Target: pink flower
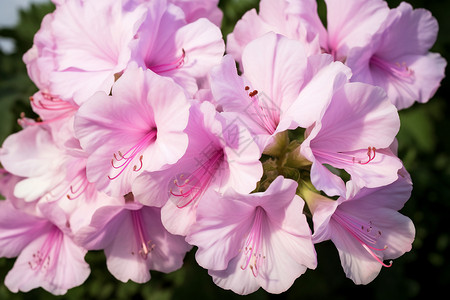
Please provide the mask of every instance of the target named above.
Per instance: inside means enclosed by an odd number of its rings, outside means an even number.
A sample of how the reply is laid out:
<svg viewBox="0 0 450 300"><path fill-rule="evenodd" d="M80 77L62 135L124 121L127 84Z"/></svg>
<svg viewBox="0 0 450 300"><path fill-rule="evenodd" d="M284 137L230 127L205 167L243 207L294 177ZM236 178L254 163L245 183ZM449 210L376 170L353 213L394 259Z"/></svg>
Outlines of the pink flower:
<svg viewBox="0 0 450 300"><path fill-rule="evenodd" d="M322 112L322 116L315 122L313 126L307 129L307 136L301 145L300 153L312 162L311 175L311 181L318 190L322 190L330 196L345 194L345 183L340 177L332 173L325 165L330 165L335 168L344 170L351 175L352 182L360 187L379 187L391 183L397 179L397 172L402 166L401 161L388 149L399 129L400 123L396 108L387 100L384 91L380 88L361 83L348 83L334 94L329 106Z"/></svg>
<svg viewBox="0 0 450 300"><path fill-rule="evenodd" d="M45 217L31 215L16 209L7 201L1 201L0 206L0 256L13 257L18 256L14 265L5 278L5 285L13 292L27 292L34 288L41 287L56 295L65 294L68 289L82 284L87 278L90 272L89 266L83 259L87 251L77 245L73 241L69 223L64 214L57 206L48 204L40 205L39 208Z"/></svg>
<svg viewBox="0 0 450 300"><path fill-rule="evenodd" d="M225 56L221 65L213 69L211 73L211 86L213 94L223 111L235 115L252 133L262 150L269 144L276 133L295 128L299 126L306 127L310 126L330 100L334 90L343 85L350 76L349 69L339 62L333 62L329 55L316 55L308 57L304 48L301 43L273 33L269 33L248 44L243 53L242 58L243 76L238 76L233 59L229 56Z"/></svg>
<svg viewBox="0 0 450 300"><path fill-rule="evenodd" d="M389 8L387 4L384 0L373 0L369 1L365 0L326 0L327 14L327 44L322 46L328 53L332 54L335 59L345 62L351 49L368 45L372 42L371 38L380 27L383 22L386 18L389 12Z"/></svg>
<svg viewBox="0 0 450 300"><path fill-rule="evenodd" d="M82 229L77 233L77 241L88 249L93 250L104 249L107 260L108 270L118 279L124 282L130 280L140 283L147 282L150 278L149 270L155 270L163 272L170 272L182 267L184 255L191 248L181 236L176 236L167 232L161 223L159 208L144 206L133 201L132 193L125 195L125 203L103 206L96 211L89 226Z"/></svg>
<svg viewBox="0 0 450 300"><path fill-rule="evenodd" d="M56 43L52 34L52 23L54 19L54 14L48 14L43 19L40 30L35 34L33 47L24 55L23 60L26 65L29 77L36 85L40 89L30 98L33 111L39 115L40 119L47 123L64 119L73 115L78 107L71 99L63 99L52 91L50 77L51 73L57 70L57 64L54 58Z"/></svg>
<svg viewBox="0 0 450 300"><path fill-rule="evenodd" d="M293 181L279 176L264 193L257 193L245 195L239 194L229 189L222 198L217 195L216 199L202 202L198 208L197 221L186 240L199 248L195 257L201 266L208 269L215 283L225 289L230 289L239 294L248 294L254 292L260 287L271 293L280 293L288 289L296 278L305 272L307 268L316 268L316 254L311 239L311 233L303 213L303 200L295 194L297 184Z"/></svg>
<svg viewBox="0 0 450 300"><path fill-rule="evenodd" d="M34 201L41 197L65 179L66 171L65 167L68 157L64 150L56 144L51 133L47 127L37 126L30 126L8 137L3 144L0 155L0 159L3 166L9 173L25 178L15 185L14 195L19 198L23 198L29 202Z"/></svg>
<svg viewBox="0 0 450 300"><path fill-rule="evenodd" d="M53 14L53 19L49 27L54 41L48 55L51 55L57 68L50 76L51 90L57 95L64 99L73 99L77 104L81 104L97 91L102 91L109 93L114 82L116 73L122 72L130 61L131 53L130 44L134 39L138 28L144 17L145 11L143 7L138 7L134 10L130 11L123 9L122 1L92 0L85 1L77 0L73 1L67 1L58 6Z"/></svg>
<svg viewBox="0 0 450 300"><path fill-rule="evenodd" d="M220 29L205 18L201 18L191 23L187 23L186 17L182 9L165 1L148 1L141 5L147 8L147 12L145 18L137 33L138 40L132 46L133 51L131 59L143 68L147 68L160 75L169 77L182 86L193 96L198 89L196 80L205 77L211 67L219 63L224 53L224 43Z"/></svg>
<svg viewBox="0 0 450 300"><path fill-rule="evenodd" d="M183 131L187 125L189 114L189 103L182 89L171 80L157 75L149 70L145 71L136 67L132 67L124 73L114 86L111 97L102 92L96 94L80 108L75 118L75 132L80 141L82 147L89 155L87 163L87 177L90 182L95 182L99 190L104 191L112 195L121 196L130 192L132 181L145 170L150 171L156 171L169 164L175 163L185 152L188 141L187 135Z"/></svg>
<svg viewBox="0 0 450 300"><path fill-rule="evenodd" d="M315 243L330 239L335 245L339 252L341 263L347 277L351 279L357 284L366 284L370 282L378 275L382 266L389 267L392 263L385 264L385 260L397 258L411 249L411 245L414 239L415 231L414 226L411 220L398 212L410 196L412 188L409 178L400 175L398 180L389 185L373 189L364 188L360 190L351 188L348 192L346 197L341 197L336 201L317 195L306 201L313 214L314 230L313 239Z"/></svg>
<svg viewBox="0 0 450 300"><path fill-rule="evenodd" d="M269 32L274 32L295 40L302 42L308 55L317 54L321 53L320 44L326 44L326 32L321 22L317 13L317 3L313 0L299 0L295 1L281 0L260 0L259 14L253 9L245 13L243 17L237 22L233 31L227 38L227 53L231 54L235 60L241 64L242 53L247 44ZM319 44L319 38L323 40Z"/></svg>
<svg viewBox="0 0 450 300"><path fill-rule="evenodd" d="M253 190L262 175L262 166L259 160L260 154L258 147L246 130L231 122L227 122L225 118L215 111L214 107L211 103L205 102L196 104L191 107L190 120L185 131L189 137L189 144L185 154L177 163L164 170L153 172L146 172L139 176L133 184L133 191L137 201L147 205L162 207L162 221L167 230L173 234L186 235L196 218L196 208L208 190L213 189L221 192L230 187L242 193L247 193Z"/></svg>
<svg viewBox="0 0 450 300"><path fill-rule="evenodd" d="M416 101L423 103L428 101L435 93L445 75L444 73L446 62L439 54L428 52L435 42L438 30L438 25L436 20L429 11L422 9L413 9L409 4L402 2L400 6L390 11L389 15L372 39L371 43L364 47L356 48L349 52L346 64L352 69L354 74L351 81L360 81L380 86L385 89L391 102L395 104L398 109L403 109L409 107Z"/></svg>

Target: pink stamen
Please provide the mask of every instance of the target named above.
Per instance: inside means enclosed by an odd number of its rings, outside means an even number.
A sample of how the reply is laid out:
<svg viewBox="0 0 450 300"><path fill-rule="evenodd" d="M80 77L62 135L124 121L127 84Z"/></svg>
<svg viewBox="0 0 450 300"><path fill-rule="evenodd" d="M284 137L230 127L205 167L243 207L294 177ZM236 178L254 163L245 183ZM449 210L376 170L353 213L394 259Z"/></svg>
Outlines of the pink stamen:
<svg viewBox="0 0 450 300"><path fill-rule="evenodd" d="M368 156L368 160L365 162L364 162L361 160L356 160L356 158L353 158L353 162L356 162L360 164L365 165L374 160L375 158L376 152L376 148L374 147L368 147L367 156Z"/></svg>
<svg viewBox="0 0 450 300"><path fill-rule="evenodd" d="M169 63L159 65L155 66L150 66L149 69L150 69L154 72L159 74L160 73L168 72L174 70L175 70L180 68L184 66L186 54L184 49L182 49L182 56L174 61Z"/></svg>
<svg viewBox="0 0 450 300"><path fill-rule="evenodd" d="M85 172L80 172L75 178L72 182L69 189L69 193L67 194L67 198L70 200L74 200L82 196L85 192L90 184L87 179L86 176L85 169L82 170Z"/></svg>
<svg viewBox="0 0 450 300"><path fill-rule="evenodd" d="M31 104L37 108L40 109L52 111L71 110L75 110L78 108L66 101L60 99L60 98L53 96L50 94L45 92L41 92L42 98L36 101L34 97L30 97Z"/></svg>
<svg viewBox="0 0 450 300"><path fill-rule="evenodd" d="M63 233L54 225L47 237L39 250L38 250L32 255L32 259L28 263L28 264L32 270L40 270L43 272L47 272L51 265L58 261L59 253L63 240ZM54 257L50 255L53 251Z"/></svg>
<svg viewBox="0 0 450 300"><path fill-rule="evenodd" d="M375 66L385 71L392 76L402 79L413 79L414 75L414 71L410 69L409 68L406 64L405 62L404 62L400 64L399 62L393 63L388 62L374 55L374 56L371 57L370 61L370 65Z"/></svg>
<svg viewBox="0 0 450 300"><path fill-rule="evenodd" d="M262 238L262 229L263 221L265 216L265 212L262 207L258 206L255 212L253 223L243 248L245 257L246 257L243 265L239 266L243 271L248 267L250 267L254 277L257 277L263 260L266 257L260 253L260 249Z"/></svg>
<svg viewBox="0 0 450 300"><path fill-rule="evenodd" d="M34 121L27 119L24 113L21 113L20 118L17 123L23 127L28 126L32 126L48 124L61 120L65 119L73 115L78 109L78 107L68 102L64 101L59 98L55 97L50 94L45 92L41 92L42 98L37 101L34 97L30 97L31 105L37 109L56 112L60 112L59 116L52 119L44 120L38 118Z"/></svg>
<svg viewBox="0 0 450 300"><path fill-rule="evenodd" d="M389 267L393 265L391 260L389 264L385 264L373 251L383 251L387 249L387 244L382 248L375 247L378 241L382 234L381 230L376 228L370 220L368 223L363 222L344 213L338 210L336 210L332 217L333 221L334 220L350 233L363 247L368 253L384 267Z"/></svg>
<svg viewBox="0 0 450 300"><path fill-rule="evenodd" d="M140 249L138 252L143 259L147 259L149 253L155 248L155 244L152 243L151 240L147 239L146 231L145 231L142 219L141 212L138 210L130 210L133 224L133 226L136 240L138 244L138 248Z"/></svg>
<svg viewBox="0 0 450 300"><path fill-rule="evenodd" d="M266 103L260 99L258 90L254 90L249 93L250 88L249 86L245 86L244 90L248 92L249 100L252 102L248 109L252 109L254 111L248 112L253 116L254 114L253 120L257 123L263 128L270 134L274 133L278 125L279 121L279 110L275 106L270 100Z"/></svg>
<svg viewBox="0 0 450 300"><path fill-rule="evenodd" d="M136 144L123 154L121 151L113 154L113 159L111 159L111 164L114 169L120 170L116 175L112 177L108 175L108 178L111 180L118 178L138 155L151 143L155 141L157 134L157 129L152 129ZM134 164L133 171L137 172L141 170L143 166L143 155L139 155L139 166ZM118 165L115 165L117 161Z"/></svg>
<svg viewBox="0 0 450 300"><path fill-rule="evenodd" d="M314 154L316 157L320 157L326 161L343 163L344 164L353 164L357 163L363 165L369 164L371 162L375 159L376 155L376 148L374 147L368 147L367 155L368 157L366 162L364 158L358 158L352 155L347 154L343 152L332 152L324 151L317 149L313 150Z"/></svg>
<svg viewBox="0 0 450 300"><path fill-rule="evenodd" d="M198 168L188 175L184 174L179 175L174 179L172 187L169 191L171 195L178 198L177 208L183 208L195 201L198 200L205 191L213 179L216 173L223 161L224 157L223 149L219 148L212 151L210 155L205 160L201 162Z"/></svg>

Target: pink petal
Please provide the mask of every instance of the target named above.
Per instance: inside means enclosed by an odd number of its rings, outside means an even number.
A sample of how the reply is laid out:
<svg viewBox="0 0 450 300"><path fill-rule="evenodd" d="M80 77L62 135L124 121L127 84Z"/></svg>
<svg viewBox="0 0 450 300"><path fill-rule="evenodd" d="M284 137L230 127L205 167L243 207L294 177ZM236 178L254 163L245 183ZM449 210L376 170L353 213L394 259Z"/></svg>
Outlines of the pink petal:
<svg viewBox="0 0 450 300"><path fill-rule="evenodd" d="M65 236L61 238L63 242L59 245L53 245L48 259L49 265L34 269L30 265L37 250L41 248L48 235L41 236L33 241L25 248L17 259L13 267L7 275L5 279L5 284L11 291L16 292L20 291L27 292L34 288L41 287L50 292L56 295L65 294L69 289L82 284L87 278L90 272L89 265L84 261L84 257L86 250L74 244L72 240Z"/></svg>
<svg viewBox="0 0 450 300"><path fill-rule="evenodd" d="M386 18L389 12L389 9L386 2L381 0L368 1L362 0L349 0L345 1L339 0L327 0L327 26L330 51L332 52L337 60L345 60L349 50L355 47L361 47L368 44L372 35L379 29L382 23Z"/></svg>
<svg viewBox="0 0 450 300"><path fill-rule="evenodd" d="M0 257L7 257L9 258L18 256L23 249L31 242L37 238L45 232L49 226L49 223L44 219L27 214L13 207L10 201L0 201Z"/></svg>
<svg viewBox="0 0 450 300"><path fill-rule="evenodd" d="M341 87L347 82L351 75L350 70L339 62L333 62L333 57L325 55L313 55L308 58L308 77L295 101L288 110L284 112L284 118L290 120L298 126L305 128L309 127L320 118L321 113L325 107L327 107L335 91Z"/></svg>

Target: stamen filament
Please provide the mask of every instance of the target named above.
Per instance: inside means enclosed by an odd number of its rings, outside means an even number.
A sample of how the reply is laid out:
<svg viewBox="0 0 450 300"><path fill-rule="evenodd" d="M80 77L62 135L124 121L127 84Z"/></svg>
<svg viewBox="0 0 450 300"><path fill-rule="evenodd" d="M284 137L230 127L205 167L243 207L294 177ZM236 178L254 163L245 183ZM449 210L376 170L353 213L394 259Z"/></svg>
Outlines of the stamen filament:
<svg viewBox="0 0 450 300"><path fill-rule="evenodd" d="M208 187L221 164L224 156L223 149L220 148L213 151L211 155L204 161L200 165L193 173L186 177L180 185L177 178L173 182L176 193L172 187L169 192L173 196L182 198L178 200L177 207L179 208L183 208L200 198L203 193ZM181 174L180 179L185 178L185 174Z"/></svg>
<svg viewBox="0 0 450 300"><path fill-rule="evenodd" d="M371 221L366 224L362 223L358 220L349 216L346 214L336 210L332 217L333 221L334 220L351 234L363 247L367 252L381 264L385 267L390 267L392 264L392 260L389 265L384 263L373 251L383 251L387 249L387 244L382 248L378 248L374 246L382 234L380 230L375 230Z"/></svg>
<svg viewBox="0 0 450 300"><path fill-rule="evenodd" d="M258 276L261 263L261 259L266 259L260 252L260 248L262 239L262 228L264 216L264 208L257 206L252 226L249 233L243 248L246 258L243 265L239 266L243 271L248 267L250 267L254 277ZM253 259L252 263L249 262Z"/></svg>
<svg viewBox="0 0 450 300"><path fill-rule="evenodd" d="M150 66L149 69L150 69L154 72L159 74L160 73L168 72L174 70L175 70L180 68L184 66L186 54L184 49L182 49L182 56L174 61L169 63L159 65L155 66Z"/></svg>
<svg viewBox="0 0 450 300"><path fill-rule="evenodd" d="M375 159L376 153L376 148L374 147L368 147L367 155L369 160L365 161L364 160L360 158L356 158L355 156L348 154L344 152L339 152L323 151L319 149L315 149L313 150L314 154L316 157L320 157L326 160L326 161L335 162L339 162L345 164L352 164L357 163L363 165L369 164L371 162Z"/></svg>
<svg viewBox="0 0 450 300"><path fill-rule="evenodd" d="M279 110L275 107L266 107L269 105L274 106L272 102L268 103L263 103L261 100L260 102L259 93L256 89L248 93L251 103L251 107L254 111L250 113L255 115L253 119L258 125L266 130L269 134L273 134L278 126L279 120ZM245 86L245 90L248 92L251 88L249 86Z"/></svg>
<svg viewBox="0 0 450 300"><path fill-rule="evenodd" d="M124 154L120 151L113 154L113 159L111 159L111 164L114 169L120 170L116 175L112 177L108 175L108 178L111 180L118 178L127 168L138 154L142 152L146 147L156 139L157 132L155 128L148 133L135 145L131 148ZM137 172L141 170L143 166L143 155L139 155L139 166L135 165L134 164L133 171ZM115 165L115 162L122 162L118 165Z"/></svg>
<svg viewBox="0 0 450 300"><path fill-rule="evenodd" d="M139 210L130 210L131 214L135 236L139 249L140 247L139 253L143 259L147 259L149 253L154 249L155 245L151 243L151 240L146 239L146 232L144 228L141 213Z"/></svg>
<svg viewBox="0 0 450 300"><path fill-rule="evenodd" d="M44 272L46 272L50 266L53 259L56 263L59 257L59 253L63 240L63 233L55 226L53 226L46 238L40 249L32 255L32 260L28 262L28 264L32 270L36 270L40 269ZM55 257L51 258L51 252L54 252Z"/></svg>

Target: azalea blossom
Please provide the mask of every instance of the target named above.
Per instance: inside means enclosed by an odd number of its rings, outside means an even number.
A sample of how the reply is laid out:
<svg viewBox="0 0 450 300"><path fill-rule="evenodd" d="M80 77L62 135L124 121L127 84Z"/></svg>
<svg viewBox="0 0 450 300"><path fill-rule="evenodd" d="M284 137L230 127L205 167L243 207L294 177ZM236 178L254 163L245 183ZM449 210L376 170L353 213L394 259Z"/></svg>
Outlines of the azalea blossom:
<svg viewBox="0 0 450 300"><path fill-rule="evenodd" d="M392 183L397 179L397 172L402 166L401 161L388 149L399 129L400 123L396 108L387 100L386 95L382 89L361 83L349 83L336 92L328 107L322 112L322 116L307 131L307 136L300 146L300 153L306 158L312 162L311 173L311 181L317 189L322 190L330 196L345 195L345 183L341 178L327 169L326 164L345 171L351 175L352 182L360 187L377 187Z"/></svg>
<svg viewBox="0 0 450 300"><path fill-rule="evenodd" d="M189 103L183 90L171 80L157 75L149 70L143 70L135 66L127 70L117 81L110 96L102 92L96 94L81 106L75 118L75 132L80 141L81 146L89 155L86 168L88 181L97 183L97 189L116 196L122 196L131 191L132 180L145 170L150 171L156 171L169 164L173 164L185 153L188 141L187 135L183 132L187 124L189 115Z"/></svg>
<svg viewBox="0 0 450 300"><path fill-rule="evenodd" d="M178 162L163 170L152 172L145 172L134 181L132 189L137 201L147 205L162 207L162 221L167 230L173 234L186 235L196 218L196 210L199 203L209 189L223 191L230 187L242 193L247 193L251 192L262 175L262 166L259 160L260 156L259 148L248 131L234 123L227 122L225 118L217 112L211 103L204 102L192 105L190 113L190 120L185 131L189 138L189 144L185 154Z"/></svg>
<svg viewBox="0 0 450 300"><path fill-rule="evenodd" d="M186 22L186 15L180 7L160 1L148 1L140 5L146 8L146 15L136 34L137 41L131 44L132 54L130 59L143 68L147 68L160 75L171 78L186 89L192 97L198 89L196 80L199 80L206 76L211 67L219 63L225 48L220 29L204 17L190 23Z"/></svg>
<svg viewBox="0 0 450 300"><path fill-rule="evenodd" d="M18 256L14 265L5 278L5 285L13 292L27 292L35 288L41 287L56 295L65 294L68 289L82 284L88 278L90 271L89 265L83 259L87 251L83 248L74 243L70 226L65 215L57 206L50 204L43 204L39 206L40 213L36 215L28 214L13 207L8 200L0 202L0 246L0 257L13 257Z"/></svg>
<svg viewBox="0 0 450 300"><path fill-rule="evenodd" d="M403 109L409 107L416 101L423 103L428 101L435 93L445 75L446 61L439 54L428 52L437 39L438 25L436 20L429 11L422 9L413 9L410 4L403 2L396 8L391 10L388 17L373 37L371 43L364 47L356 48L349 52L346 64L352 69L354 74L351 81L360 81L383 87L387 93L391 102L395 104L398 109Z"/></svg>
<svg viewBox="0 0 450 300"><path fill-rule="evenodd" d="M397 258L410 250L415 234L414 225L410 219L398 212L410 197L412 186L409 176L400 175L398 180L389 185L373 189L366 188L359 190L351 187L346 196L342 197L335 201L317 194L306 197L308 205L313 214L314 230L313 239L315 243L330 239L335 245L339 252L342 266L347 277L351 279L357 284L366 284L372 281L378 274L383 266L388 267L392 265L392 261L386 262L384 261Z"/></svg>
<svg viewBox="0 0 450 300"><path fill-rule="evenodd" d="M144 7L138 7L129 11L122 8L122 1L92 0L77 0L73 1L67 1L57 7L52 15L53 19L51 23L52 47L42 54L50 56L57 69L49 75L51 83L51 91L64 99L73 99L79 106L97 91L109 92L115 80L115 74L123 71L129 63L131 56L130 44L135 38L136 32L144 17L145 11Z"/></svg>
<svg viewBox="0 0 450 300"><path fill-rule="evenodd" d="M70 157L60 145L56 144L51 132L48 127L36 126L30 126L10 136L5 141L2 146L0 154L0 160L4 168L12 174L24 178L15 186L14 193L15 197L22 198L29 202L37 200L54 187L63 181L66 177L72 177L70 170L66 173L66 167Z"/></svg>
<svg viewBox="0 0 450 300"><path fill-rule="evenodd" d="M94 214L90 224L77 232L77 241L86 248L92 250L104 249L107 260L108 270L118 279L124 282L130 280L140 283L147 282L150 278L149 270L157 270L163 272L171 272L181 267L185 253L191 248L181 236L175 236L166 231L161 222L159 208L145 206L135 202L132 193L126 195L122 203L112 203L99 208Z"/></svg>
<svg viewBox="0 0 450 300"><path fill-rule="evenodd" d="M239 294L244 295L255 291L260 287L272 293L280 293L288 289L296 278L305 272L307 268L314 269L316 265L316 254L311 239L311 233L305 217L302 213L304 201L295 194L297 184L293 181L279 176L269 187L265 192L242 195L230 189L221 197L217 194L216 199L200 202L197 213L197 221L192 230L185 240L199 248L196 254L197 262L203 267L208 269L215 283L224 289L230 289Z"/></svg>
<svg viewBox="0 0 450 300"><path fill-rule="evenodd" d="M349 69L339 62L333 62L329 55L318 55L308 57L304 48L301 43L273 33L269 33L248 44L243 53L242 58L243 75L239 76L231 56L225 56L220 66L215 67L211 73L211 87L213 95L224 112L234 115L241 120L243 124L249 128L262 150L271 142L274 135L288 129L294 129L299 126L306 127L310 126L330 100L334 90L343 85L350 76Z"/></svg>
<svg viewBox="0 0 450 300"><path fill-rule="evenodd" d="M262 0L259 14L254 10L247 12L237 24L233 32L229 35L227 49L240 62L245 45L265 33L273 31L299 41L313 54L321 51L331 54L336 61L341 61L351 68L353 74L352 81L364 82L376 85L385 89L391 102L399 109L407 108L415 102L426 102L433 96L443 79L446 62L439 54L429 52L436 39L438 28L437 20L425 9L413 9L410 4L403 2L396 8L390 9L384 0L326 0L327 14L327 24L326 29L320 22L315 1L305 0L285 1ZM307 28L306 32L300 28Z"/></svg>
<svg viewBox="0 0 450 300"><path fill-rule="evenodd" d="M308 55L321 54L321 45L326 45L326 32L322 25L317 12L317 4L315 0L299 0L295 1L281 0L261 0L259 6L259 13L252 9L244 14L242 18L237 22L233 31L227 38L227 53L231 54L235 60L241 64L243 51L247 44L269 32L278 33L290 39L298 40L303 44Z"/></svg>

